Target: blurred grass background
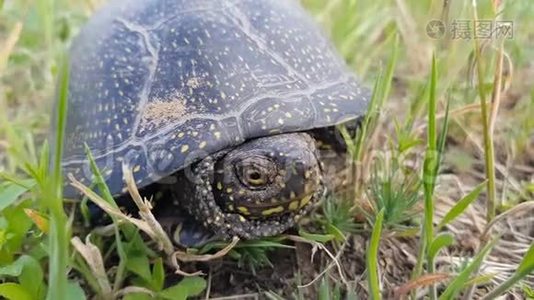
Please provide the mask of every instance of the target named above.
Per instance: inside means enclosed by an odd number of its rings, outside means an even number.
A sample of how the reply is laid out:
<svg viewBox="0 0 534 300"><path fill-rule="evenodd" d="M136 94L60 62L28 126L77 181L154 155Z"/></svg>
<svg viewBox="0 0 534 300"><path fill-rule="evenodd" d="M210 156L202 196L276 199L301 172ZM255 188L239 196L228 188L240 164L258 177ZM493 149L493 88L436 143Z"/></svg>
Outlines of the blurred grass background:
<svg viewBox="0 0 534 300"><path fill-rule="evenodd" d="M436 214L443 216L454 203L488 178L484 131L479 102L482 94L490 102L495 91L495 74L499 74L503 86L490 135L494 145L494 187L496 191L496 213L500 214L523 203L532 202L534 189L534 1L477 1L477 13L480 20L508 20L513 22L514 38L481 40L478 45L483 51L477 52L474 39L454 39L448 36L433 40L427 33L427 24L432 20L444 20L449 31L454 20L474 20L472 1L402 0L302 0L322 25L352 69L371 87L380 75L386 72L398 37L398 56L391 80L392 87L389 99L382 106L364 152L389 151L401 164L422 162L427 142L429 114L429 79L435 75L436 119L444 119L446 103L450 104L450 118L441 174L444 179L438 182L436 189ZM0 0L0 170L4 176L0 191L0 205L2 212L0 219L0 263L8 264L28 249L37 260L47 256L37 247L27 246L44 243L42 233L34 228L37 218L24 213L23 207L44 213L38 193L27 195L5 184L7 174L17 174L41 162L41 146L48 135L61 58L81 26L93 12L106 1L100 0L49 0L45 1L15 0ZM459 239L455 258L470 254L486 242L478 240L477 229L486 221L484 203L488 203L487 193L483 192L477 208L483 217L465 214L464 223L449 228ZM382 181L370 179L371 192L361 196L371 202L380 195L384 196L384 184L391 180L397 188L405 186L405 179L390 178L386 181L379 170ZM526 236L519 252L524 255L533 237L521 230ZM407 189L401 196L388 194L389 199L405 200L414 195ZM503 258L513 272L521 257ZM504 50L502 72L497 69L501 43ZM421 219L419 214L401 215L398 219ZM390 223L386 216L383 224L400 225L400 221ZM435 74L432 70L433 54L436 59ZM32 181L24 181L25 186L32 188ZM375 216L381 207L374 206ZM483 63L479 70L475 60ZM450 203L444 209L439 203ZM401 213L409 208L400 206ZM391 158L384 158L388 166ZM496 252L505 253L506 248ZM31 228L31 237L26 235Z"/></svg>

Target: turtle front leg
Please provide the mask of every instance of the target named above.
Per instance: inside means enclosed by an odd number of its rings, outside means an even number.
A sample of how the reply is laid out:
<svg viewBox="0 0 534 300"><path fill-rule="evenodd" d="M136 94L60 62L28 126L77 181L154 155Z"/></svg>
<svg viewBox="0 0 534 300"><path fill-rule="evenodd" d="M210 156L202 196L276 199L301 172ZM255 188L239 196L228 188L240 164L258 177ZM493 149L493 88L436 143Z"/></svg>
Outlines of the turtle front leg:
<svg viewBox="0 0 534 300"><path fill-rule="evenodd" d="M212 232L186 214L176 215L171 216L157 217L160 223L164 229L169 235L173 243L179 246L188 248L191 247L199 247L209 242L218 240L217 236Z"/></svg>

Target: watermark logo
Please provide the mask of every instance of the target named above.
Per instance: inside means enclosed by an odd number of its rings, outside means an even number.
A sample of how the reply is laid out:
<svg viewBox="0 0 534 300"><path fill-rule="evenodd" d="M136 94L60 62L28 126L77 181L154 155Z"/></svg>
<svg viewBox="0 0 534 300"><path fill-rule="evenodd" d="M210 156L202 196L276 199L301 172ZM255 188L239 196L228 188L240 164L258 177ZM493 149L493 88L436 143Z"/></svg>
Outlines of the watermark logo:
<svg viewBox="0 0 534 300"><path fill-rule="evenodd" d="M432 20L427 24L426 29L427 34L430 38L435 39L439 39L444 37L446 33L446 27L445 23L439 20Z"/></svg>
<svg viewBox="0 0 534 300"><path fill-rule="evenodd" d="M454 40L493 39L514 39L514 25L513 21L505 20L461 20L457 19L449 23L446 23L440 20L432 20L427 23L426 30L427 36L433 39L440 39L447 36Z"/></svg>

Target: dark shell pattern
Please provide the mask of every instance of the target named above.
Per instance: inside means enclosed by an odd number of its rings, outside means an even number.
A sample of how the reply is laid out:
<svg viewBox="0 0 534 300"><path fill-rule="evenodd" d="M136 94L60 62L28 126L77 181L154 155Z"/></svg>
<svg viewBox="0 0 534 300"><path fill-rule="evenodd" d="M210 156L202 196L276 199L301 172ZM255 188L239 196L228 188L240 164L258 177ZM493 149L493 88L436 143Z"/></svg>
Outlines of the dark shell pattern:
<svg viewBox="0 0 534 300"><path fill-rule="evenodd" d="M113 195L124 193L122 163L129 165L140 188L186 167L206 156L256 137L330 126L363 116L369 101L369 92L363 88L336 52L329 40L296 0L195 0L116 0L98 12L81 31L72 45L67 125L65 134L63 164L65 174L70 174L89 185L92 177L84 145L88 145ZM66 187L66 197L76 196L73 189Z"/></svg>

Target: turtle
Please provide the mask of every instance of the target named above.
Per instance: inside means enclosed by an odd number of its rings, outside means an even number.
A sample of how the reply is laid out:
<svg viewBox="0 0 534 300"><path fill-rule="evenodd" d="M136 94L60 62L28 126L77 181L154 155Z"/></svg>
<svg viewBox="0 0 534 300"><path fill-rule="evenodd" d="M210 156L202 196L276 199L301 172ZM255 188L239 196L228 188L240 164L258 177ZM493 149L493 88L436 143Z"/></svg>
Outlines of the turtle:
<svg viewBox="0 0 534 300"><path fill-rule="evenodd" d="M90 149L112 195L120 199L127 197L123 175L123 165L131 170L137 185L147 197L154 196L156 217L175 219L171 234L178 245L197 245L210 236L225 240L235 237L253 239L280 234L292 227L322 199L327 191L323 150L327 149L340 159L346 150L335 131L337 125L348 124L357 130L358 122L365 114L370 100L370 93L343 60L328 37L307 11L296 0L115 0L99 9L81 29L71 46L67 117L63 145L62 167L65 175L70 175L87 185L91 184L93 177L85 149ZM64 193L69 199L82 196L66 182Z"/></svg>

